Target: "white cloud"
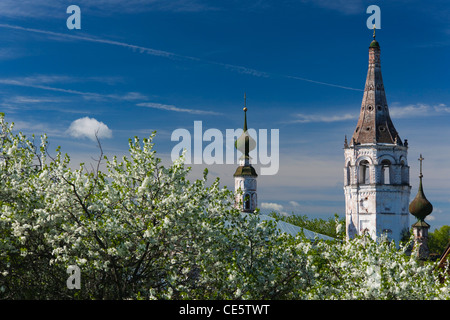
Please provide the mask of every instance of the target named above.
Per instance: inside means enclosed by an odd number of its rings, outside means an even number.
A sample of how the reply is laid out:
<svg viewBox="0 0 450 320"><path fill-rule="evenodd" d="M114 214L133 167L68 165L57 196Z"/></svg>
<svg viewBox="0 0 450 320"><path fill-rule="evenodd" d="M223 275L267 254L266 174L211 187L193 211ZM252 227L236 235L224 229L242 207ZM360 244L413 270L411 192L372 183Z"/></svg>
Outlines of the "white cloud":
<svg viewBox="0 0 450 320"><path fill-rule="evenodd" d="M301 113L294 115L299 119L295 119L289 122L294 123L300 123L321 122L329 123L332 122L337 122L350 120L354 120L358 118L359 114L347 114L331 115L309 114L311 115L303 114L299 114Z"/></svg>
<svg viewBox="0 0 450 320"><path fill-rule="evenodd" d="M83 12L89 12L90 15L95 14L106 16L104 15L131 13L137 13L153 11L193 12L214 10L218 10L203 1L197 0L173 0L169 1L159 0L99 0L95 1L89 0L77 0L76 4L80 6ZM70 3L62 0L21 0L19 5L17 0L1 0L0 5L0 16L13 17L53 18L67 17L66 9Z"/></svg>
<svg viewBox="0 0 450 320"><path fill-rule="evenodd" d="M140 53L145 53L156 56L160 56L168 58L179 59L185 59L189 60L204 61L197 58L175 54L175 53L159 50L135 45L117 41L87 36L70 34L61 33L39 29L29 28L18 26L6 24L0 24L0 28L5 28L14 30L18 30L40 34L46 35L51 37L55 37L61 39L68 39L85 41L90 42L99 43L117 46L128 48L139 52Z"/></svg>
<svg viewBox="0 0 450 320"><path fill-rule="evenodd" d="M63 93L81 95L87 97L103 97L105 96L95 93L83 92L75 90L57 88L33 83L29 83L28 81L24 81L23 79L0 79L0 84L17 86L35 88L50 91L60 92Z"/></svg>
<svg viewBox="0 0 450 320"><path fill-rule="evenodd" d="M305 78L296 76L285 76L288 78L304 81L318 84L323 85L340 88L349 90L358 91L364 91L364 90L356 88L340 85L330 83L326 82L318 81Z"/></svg>
<svg viewBox="0 0 450 320"><path fill-rule="evenodd" d="M269 77L274 75L267 72L261 71L243 66L207 60L189 56L182 55L166 51L159 50L135 45L117 41L87 36L60 33L38 29L31 28L27 28L19 26L6 24L0 24L0 28L5 28L14 30L18 30L40 34L67 40L68 39L85 41L105 44L127 48L131 49L136 52L173 59L181 60L194 61L225 67L227 69L235 71L243 74L247 74L258 77ZM285 75L277 75L287 78L328 86L349 90L364 91L362 90L349 87L305 78L297 76Z"/></svg>
<svg viewBox="0 0 450 320"><path fill-rule="evenodd" d="M96 135L99 139L104 138L112 138L112 130L107 127L103 122L100 122L93 118L85 117L76 120L72 122L67 132L72 136L76 138L88 138L94 141L96 140Z"/></svg>
<svg viewBox="0 0 450 320"><path fill-rule="evenodd" d="M222 114L217 112L211 111L202 110L190 109L180 108L172 105L168 105L156 103L140 103L136 105L138 106L157 109L171 111L177 112L181 112L195 114L205 114L216 115L220 115Z"/></svg>
<svg viewBox="0 0 450 320"><path fill-rule="evenodd" d="M450 107L447 107L445 104L441 103L441 104L434 106L434 110L437 112L443 112L450 113Z"/></svg>
<svg viewBox="0 0 450 320"><path fill-rule="evenodd" d="M448 107L442 103L435 105L420 103L402 106L397 103L393 103L389 110L390 116L393 118L409 118L425 116L435 116L444 113L450 113L450 107ZM295 118L288 123L328 123L345 121L350 120L357 120L359 116L359 113L350 114L350 113L330 115L320 114L306 114L298 113L294 115Z"/></svg>
<svg viewBox="0 0 450 320"><path fill-rule="evenodd" d="M87 7L91 10L105 14L105 10L107 14L124 13L138 13L152 11L186 12L194 12L216 10L218 9L210 5L207 1L197 0L173 0L169 1L163 0L129 0L125 1L121 0L99 0L95 1L89 0L79 0L76 2L80 3L80 6Z"/></svg>
<svg viewBox="0 0 450 320"><path fill-rule="evenodd" d="M390 115L394 118L402 118L428 115L431 109L429 105L425 104L417 103L419 104L413 104L405 106L398 107L396 106L390 107L389 110Z"/></svg>
<svg viewBox="0 0 450 320"><path fill-rule="evenodd" d="M39 75L35 76L22 78L16 78L0 79L0 84L23 87L34 88L49 91L82 96L85 100L95 100L99 101L112 99L115 100L131 101L136 100L143 100L148 98L146 96L138 92L128 92L122 95L114 94L101 94L93 92L79 91L78 90L66 89L44 85L41 83L64 82L73 82L80 81L80 78L71 78L67 76L55 76ZM115 81L112 79L98 77L86 77L87 81ZM29 103L32 101L26 101Z"/></svg>
<svg viewBox="0 0 450 320"><path fill-rule="evenodd" d="M260 206L261 209L267 209L279 212L280 211L282 211L284 207L282 205L275 203L262 202Z"/></svg>
<svg viewBox="0 0 450 320"><path fill-rule="evenodd" d="M45 133L54 137L58 136L63 136L63 130L57 128L54 124L37 122L38 121L26 121L22 120L14 121L13 119L14 125L14 130L22 132L26 134L34 134L37 136Z"/></svg>
<svg viewBox="0 0 450 320"><path fill-rule="evenodd" d="M432 105L423 103L411 104L404 106L399 106L398 103L393 103L389 110L390 115L394 118L406 118L428 116L435 116L444 113L450 113L450 107L447 107L446 104L442 103L436 105Z"/></svg>
<svg viewBox="0 0 450 320"><path fill-rule="evenodd" d="M79 83L94 82L110 84L110 85L123 82L123 79L121 77L113 76L92 76L78 77L70 75L41 74L34 74L36 75L27 76L13 79L18 80L23 83L32 84L36 84L69 83Z"/></svg>
<svg viewBox="0 0 450 320"><path fill-rule="evenodd" d="M25 104L31 104L52 103L56 103L65 102L67 101L63 99L58 97L51 97L31 96L13 96L5 99L6 103Z"/></svg>
<svg viewBox="0 0 450 320"><path fill-rule="evenodd" d="M9 47L7 48L0 48L0 61L5 60L11 60L15 59L20 58L27 55L27 54L24 50L16 48Z"/></svg>
<svg viewBox="0 0 450 320"><path fill-rule="evenodd" d="M294 207L299 207L300 205L298 202L294 201L289 201L289 204Z"/></svg>
<svg viewBox="0 0 450 320"><path fill-rule="evenodd" d="M129 92L121 96L117 96L118 99L129 101L136 100L144 100L148 98L144 95L138 92Z"/></svg>

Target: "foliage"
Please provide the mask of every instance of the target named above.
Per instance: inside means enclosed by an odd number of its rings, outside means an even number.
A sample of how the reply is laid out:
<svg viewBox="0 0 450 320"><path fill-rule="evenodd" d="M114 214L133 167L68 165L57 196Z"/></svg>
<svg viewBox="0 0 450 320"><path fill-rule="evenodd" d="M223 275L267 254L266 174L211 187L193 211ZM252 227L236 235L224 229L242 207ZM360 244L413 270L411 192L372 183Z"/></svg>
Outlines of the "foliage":
<svg viewBox="0 0 450 320"><path fill-rule="evenodd" d="M443 253L448 244L450 240L450 226L444 225L444 226L429 233L429 239L428 243L429 247L431 253L437 254L438 256Z"/></svg>
<svg viewBox="0 0 450 320"><path fill-rule="evenodd" d="M331 217L326 220L321 218L310 218L306 215L300 215L294 214L287 216L275 212L271 212L270 215L275 218L297 226L325 235L338 239L343 239L345 235L342 231L341 233L340 230L344 230L345 220L340 218L337 214Z"/></svg>
<svg viewBox="0 0 450 320"><path fill-rule="evenodd" d="M88 172L82 164L78 169L69 169L70 158L57 149L54 158L47 153L48 140L45 135L38 146L22 134L12 134L12 128L0 114L1 139L0 162L0 298L5 299L450 299L449 280L440 281L433 264L423 264L407 256L393 246L363 238L332 242L318 241L314 243L300 236L294 237L280 233L271 222L260 222L258 213L243 214L234 208L232 191L219 187L219 179L207 185L207 174L201 179L189 182L182 158L169 167L162 166L153 149L152 137L141 141L137 138L129 141L129 156L121 159L100 156L97 169ZM81 289L67 289L67 267L75 264L81 268ZM106 163L106 171L99 170L101 160Z"/></svg>

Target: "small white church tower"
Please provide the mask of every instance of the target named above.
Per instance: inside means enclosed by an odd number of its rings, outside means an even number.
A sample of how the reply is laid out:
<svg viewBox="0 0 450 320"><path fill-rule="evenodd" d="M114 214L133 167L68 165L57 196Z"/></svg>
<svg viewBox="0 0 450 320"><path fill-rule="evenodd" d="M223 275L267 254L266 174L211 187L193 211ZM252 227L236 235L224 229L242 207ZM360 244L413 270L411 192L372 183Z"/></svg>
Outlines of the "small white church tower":
<svg viewBox="0 0 450 320"><path fill-rule="evenodd" d="M409 168L407 160L407 153L408 145L407 140L402 142L390 118L381 72L379 43L375 39L375 28L373 39L369 47L369 64L359 119L351 140L344 143L345 162L344 173L344 184L347 239L367 232L374 239L383 234L398 244L402 237L404 232L409 230L409 199L411 186L409 184Z"/></svg>
<svg viewBox="0 0 450 320"><path fill-rule="evenodd" d="M256 182L257 175L256 171L251 164L250 159L249 152L256 147L256 142L249 134L247 130L247 119L246 114L247 110L246 103L246 98L244 94L244 126L242 135L235 141L235 146L242 154L239 165L234 175L235 183L235 206L243 212L253 212L257 207L257 180Z"/></svg>

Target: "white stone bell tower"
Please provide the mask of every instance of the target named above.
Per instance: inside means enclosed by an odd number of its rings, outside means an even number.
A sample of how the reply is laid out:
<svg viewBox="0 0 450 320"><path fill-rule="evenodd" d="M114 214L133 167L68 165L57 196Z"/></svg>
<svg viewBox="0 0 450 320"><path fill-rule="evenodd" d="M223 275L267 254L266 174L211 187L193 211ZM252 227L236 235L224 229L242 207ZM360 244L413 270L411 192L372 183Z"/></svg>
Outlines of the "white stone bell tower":
<svg viewBox="0 0 450 320"><path fill-rule="evenodd" d="M256 142L249 134L247 130L247 119L246 115L247 109L245 100L247 99L244 95L244 123L243 134L235 141L235 147L243 154L240 160L240 165L237 169L234 175L235 183L235 206L244 212L253 212L257 207L257 172L251 164L250 159L249 152L256 147Z"/></svg>
<svg viewBox="0 0 450 320"><path fill-rule="evenodd" d="M408 145L407 140L402 142L390 118L381 72L379 43L375 39L375 29L374 36L369 48L369 65L359 119L351 140L349 142L345 138L344 149L345 158L344 175L344 184L347 239L367 232L374 239L383 234L398 244L405 231L409 231L409 214L408 210L410 193L409 176L409 168L407 160L407 153Z"/></svg>

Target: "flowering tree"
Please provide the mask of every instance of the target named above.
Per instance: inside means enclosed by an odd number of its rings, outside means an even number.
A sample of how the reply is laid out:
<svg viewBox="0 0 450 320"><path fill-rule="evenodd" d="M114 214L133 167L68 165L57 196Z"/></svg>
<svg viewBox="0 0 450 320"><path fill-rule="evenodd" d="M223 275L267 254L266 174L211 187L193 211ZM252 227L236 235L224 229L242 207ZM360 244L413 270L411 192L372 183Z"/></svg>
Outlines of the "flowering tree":
<svg viewBox="0 0 450 320"><path fill-rule="evenodd" d="M10 126L0 117L2 136L0 179L1 230L0 255L0 289L4 298L69 298L75 296L79 298L171 298L202 297L205 293L216 298L238 298L249 294L253 280L243 287L240 276L234 282L227 280L239 274L252 279L256 270L265 264L267 245L266 239L274 238L273 227L258 225L257 213L244 217L232 206L233 196L226 188L220 188L218 179L207 187L206 178L191 183L186 177L188 173L181 158L168 168L162 166L153 149L152 138L130 140L129 157L108 159L102 156L100 161L106 161L106 171L86 171L83 163L77 171L69 168L70 158L57 149L54 158L47 154L47 138L43 135L39 148L22 134L14 135ZM71 291L66 288L67 270L68 265L78 265L81 269L83 290ZM221 273L223 277L218 279L215 272Z"/></svg>
<svg viewBox="0 0 450 320"><path fill-rule="evenodd" d="M314 290L308 294L310 298L345 299L409 299L450 299L450 290L448 278L444 281L441 277L442 273L435 269L435 263L425 263L406 253L410 244L400 245L400 250L393 244L386 241L377 242L368 237L360 237L352 240L333 244L325 243L319 243L317 248L321 253L319 258L321 261L318 273L327 277L318 277L318 282Z"/></svg>
<svg viewBox="0 0 450 320"><path fill-rule="evenodd" d="M259 221L258 212L244 215L233 207L234 196L230 190L220 187L218 178L208 186L206 170L203 178L192 182L187 179L188 169L181 158L169 167L164 167L153 149L152 136L147 139L129 139L129 157L109 159L101 154L97 167L87 171L83 164L76 170L69 168L70 157L57 149L54 157L49 155L47 137L43 135L39 144L21 134L13 134L11 126L0 116L1 138L0 161L0 298L7 299L154 299L365 299L449 299L448 280L441 281L431 265L422 265L393 246L363 238L350 241L312 242L299 236L295 237L280 233L272 223ZM67 267L75 264L81 269L81 289L69 290L66 285ZM101 161L106 164L106 170L99 170Z"/></svg>

